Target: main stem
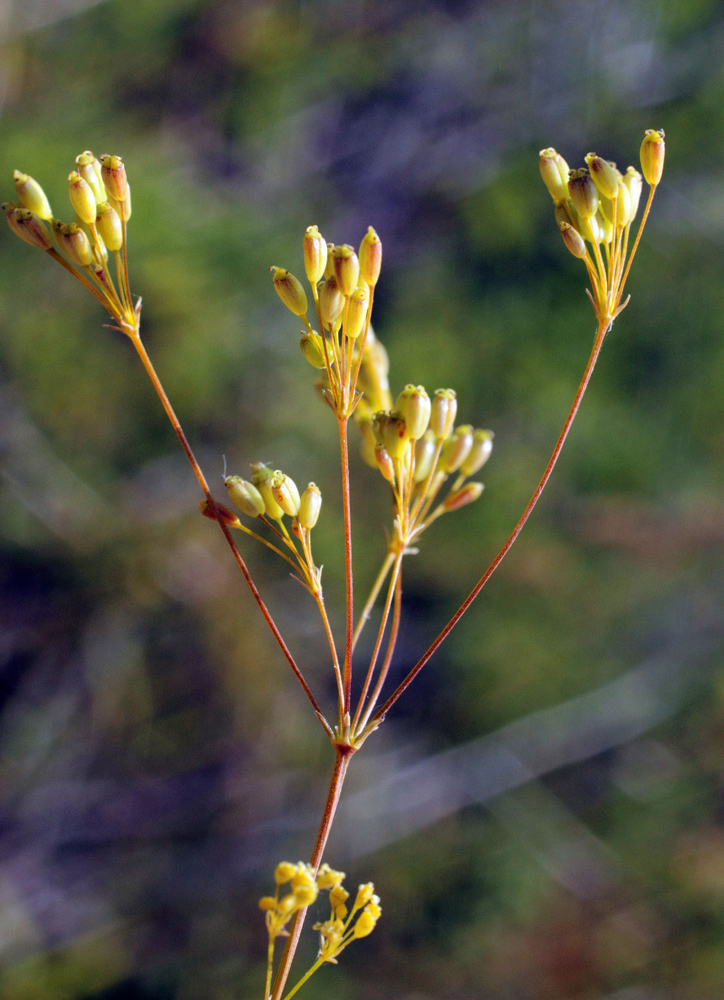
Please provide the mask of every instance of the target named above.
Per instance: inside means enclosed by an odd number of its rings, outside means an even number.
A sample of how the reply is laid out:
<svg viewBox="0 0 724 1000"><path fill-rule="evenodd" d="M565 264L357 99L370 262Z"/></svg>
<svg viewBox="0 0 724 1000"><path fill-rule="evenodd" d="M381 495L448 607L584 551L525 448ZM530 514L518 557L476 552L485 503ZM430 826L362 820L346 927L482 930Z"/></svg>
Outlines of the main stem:
<svg viewBox="0 0 724 1000"><path fill-rule="evenodd" d="M392 706L407 688L457 624L508 553L536 505L553 471L588 385L606 334L610 328L612 320L606 320L600 322L588 362L571 407L548 464L538 485L516 526L488 568L450 620L410 672L366 726L369 731L381 721Z"/></svg>
<svg viewBox="0 0 724 1000"><path fill-rule="evenodd" d="M345 559L346 593L346 632L345 655L343 674L344 680L344 698L343 715L346 716L351 710L352 653L354 642L353 579L350 488L348 449L348 420L346 416L339 416L339 428L342 474Z"/></svg>
<svg viewBox="0 0 724 1000"><path fill-rule="evenodd" d="M320 865L337 808L350 759L355 750L351 746L335 744L336 758L322 818L310 861L315 873ZM275 978L270 1000L280 1000L287 980L307 912L306 908L296 912L291 924L286 944Z"/></svg>

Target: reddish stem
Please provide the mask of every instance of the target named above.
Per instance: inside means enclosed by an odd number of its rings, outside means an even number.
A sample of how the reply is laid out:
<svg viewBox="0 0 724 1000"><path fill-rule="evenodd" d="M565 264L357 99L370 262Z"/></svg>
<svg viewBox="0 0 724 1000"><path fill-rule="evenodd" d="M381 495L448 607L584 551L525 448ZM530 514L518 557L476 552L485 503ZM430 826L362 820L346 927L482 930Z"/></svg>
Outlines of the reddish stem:
<svg viewBox="0 0 724 1000"><path fill-rule="evenodd" d="M349 762L355 749L348 745L335 744L336 755L335 764L319 829L310 861L315 873L321 862L340 797ZM275 978L270 1000L279 1000L283 992L297 947L307 910L305 908L296 912L289 929L289 934Z"/></svg>

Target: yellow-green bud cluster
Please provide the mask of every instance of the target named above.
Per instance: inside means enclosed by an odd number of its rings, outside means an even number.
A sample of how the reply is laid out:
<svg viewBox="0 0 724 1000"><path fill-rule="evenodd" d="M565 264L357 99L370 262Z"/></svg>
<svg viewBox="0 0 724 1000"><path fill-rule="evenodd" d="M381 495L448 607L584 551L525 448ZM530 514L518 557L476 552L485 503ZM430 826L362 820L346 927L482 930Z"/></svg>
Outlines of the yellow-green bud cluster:
<svg viewBox="0 0 724 1000"><path fill-rule="evenodd" d="M121 157L104 155L99 161L91 151L87 150L76 157L75 168L68 176L69 201L75 217L68 225L53 215L48 199L39 183L26 173L15 170L14 179L18 202L2 204L9 226L24 241L48 252L81 280L105 306L126 333L131 333L138 326L138 314L131 301L125 255L119 265L122 275L117 289L106 266L109 250L117 254L123 247L124 225L131 216L130 189ZM81 269L85 272L82 277L73 268ZM49 231L45 222L51 223Z"/></svg>
<svg viewBox="0 0 724 1000"><path fill-rule="evenodd" d="M586 167L569 170L565 160L550 146L540 151L539 161L542 178L554 202L555 214L565 245L575 257L587 258L585 241L591 244L611 244L622 230L632 223L637 214L642 187L641 174L633 167L629 167L623 176L615 164L591 152L585 156ZM644 177L651 186L658 184L663 169L664 153L664 131L647 130L641 149L641 164Z"/></svg>
<svg viewBox="0 0 724 1000"><path fill-rule="evenodd" d="M320 888L317 882L313 868L302 861L295 865L288 862L281 862L275 870L276 895L262 897L259 901L259 906L265 913L266 926L271 940L282 934L287 923L298 910L306 908L316 900ZM290 883L290 892L280 895L281 886Z"/></svg>
<svg viewBox="0 0 724 1000"><path fill-rule="evenodd" d="M351 245L327 242L314 224L308 227L303 238L303 254L305 274L310 285L319 329L314 331L307 317L309 306L308 297L300 281L286 269L272 266L274 288L288 309L302 320L306 329L301 332L300 348L306 360L315 368L325 371L326 381L321 385L323 397L338 414L349 417L356 408L357 378L362 378L367 341L373 339L370 324L373 293L381 271L382 245L379 237L371 227L365 235L357 253ZM365 416L368 421L372 412L368 409Z"/></svg>
<svg viewBox="0 0 724 1000"><path fill-rule="evenodd" d="M295 523L305 530L311 530L316 524L321 509L322 499L321 492L315 483L310 483L301 495L294 481L281 470L273 470L262 463L253 463L251 482L237 475L226 476L224 482L229 497L236 507L249 517L260 518L266 517L280 522L285 515L295 519Z"/></svg>
<svg viewBox="0 0 724 1000"><path fill-rule="evenodd" d="M410 482L416 491L411 497L423 504L434 497L447 477L458 472L453 491L438 509L435 516L460 507L477 499L483 488L479 483L462 484L486 463L492 451L493 433L488 430L476 430L470 425L455 426L458 399L452 389L437 389L431 400L424 387L408 384L397 397L395 410L375 412L369 425L374 436L374 464L401 496ZM363 434L367 435L367 424L362 424Z"/></svg>

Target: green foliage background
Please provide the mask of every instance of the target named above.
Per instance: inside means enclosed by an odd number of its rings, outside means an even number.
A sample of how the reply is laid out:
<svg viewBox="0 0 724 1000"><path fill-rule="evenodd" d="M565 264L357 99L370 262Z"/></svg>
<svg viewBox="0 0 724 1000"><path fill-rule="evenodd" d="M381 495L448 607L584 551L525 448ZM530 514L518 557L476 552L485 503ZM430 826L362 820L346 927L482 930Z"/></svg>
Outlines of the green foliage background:
<svg viewBox="0 0 724 1000"><path fill-rule="evenodd" d="M497 432L482 501L437 525L409 565L398 672L411 665L497 551L536 485L569 406L596 331L581 266L562 247L537 167L537 150L552 143L575 166L589 149L634 165L644 127L666 128L668 165L630 282L631 304L616 323L553 481L520 541L476 606L351 768L349 797L468 741L474 766L484 733L508 740L515 720L540 735L549 709L578 698L550 738L564 748L556 765L533 767L530 780L401 830L392 815L368 821L382 845L361 855L367 824L341 826L328 860L358 882L374 878L385 911L376 933L314 979L301 995L345 997L661 1000L719 999L724 983L724 829L722 825L724 448L722 13L710 0L540 2L195 0L17 1L0 8L0 175L11 198L13 168L29 171L60 207L75 154L86 148L123 154L134 191L129 254L133 289L143 296L145 341L193 445L219 489L223 453L233 472L260 458L324 490L317 544L332 613L340 622L341 536L335 431L297 347L297 326L275 297L266 268L276 263L301 273L301 233L312 222L332 241L356 243L372 223L386 247L374 325L391 354L393 392L409 381L457 389L461 418ZM256 899L268 890L274 863L307 855L331 763L329 750L212 525L197 516L197 487L134 354L78 284L3 228L0 234L0 614L1 642L0 995L9 1000L237 1000L262 991L265 942ZM244 546L261 587L320 698L333 695L314 611L280 566ZM358 462L354 475L358 593L370 584L383 553L387 499L381 478ZM638 731L602 739L587 695L633 675L629 710L645 720Z"/></svg>

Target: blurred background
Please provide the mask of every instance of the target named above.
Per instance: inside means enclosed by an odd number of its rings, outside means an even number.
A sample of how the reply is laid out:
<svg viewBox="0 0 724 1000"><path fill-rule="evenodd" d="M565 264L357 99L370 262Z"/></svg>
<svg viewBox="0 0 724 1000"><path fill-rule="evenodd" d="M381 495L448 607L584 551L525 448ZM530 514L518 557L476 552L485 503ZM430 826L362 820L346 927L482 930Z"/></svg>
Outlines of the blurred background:
<svg viewBox="0 0 724 1000"><path fill-rule="evenodd" d="M242 476L256 459L321 486L326 502L314 536L333 622L342 622L337 433L298 348L298 324L275 297L267 267L276 263L302 274L301 235L314 222L329 240L357 244L370 223L381 233L385 254L374 325L390 354L393 393L409 382L457 389L460 419L496 432L483 499L432 528L406 570L403 629L392 673L399 678L416 660L507 537L545 466L596 332L581 265L563 248L538 171L537 150L553 144L575 167L589 150L634 166L645 127L667 129L667 167L629 284L632 301L615 325L553 480L520 540L483 595L353 764L328 859L356 884L373 878L385 910L376 932L305 986L304 997L526 1000L714 1000L724 989L724 611L724 342L724 187L724 10L712 0L512 0L506 3L455 0L0 0L0 156L3 198L13 198L12 169L37 177L61 217L70 217L65 180L80 150L123 154L134 193L129 254L133 290L144 297L145 342L208 476L221 492L222 457ZM0 693L0 994L4 1000L245 1000L263 993L266 938L257 904L279 860L308 857L332 764L330 749L213 525L197 515L198 488L130 345L108 328L98 303L47 258L18 240L0 227ZM332 705L331 675L313 605L263 550L241 541L262 591L321 701ZM357 594L366 593L384 553L389 498L378 473L353 463ZM310 929L302 958L316 952Z"/></svg>

